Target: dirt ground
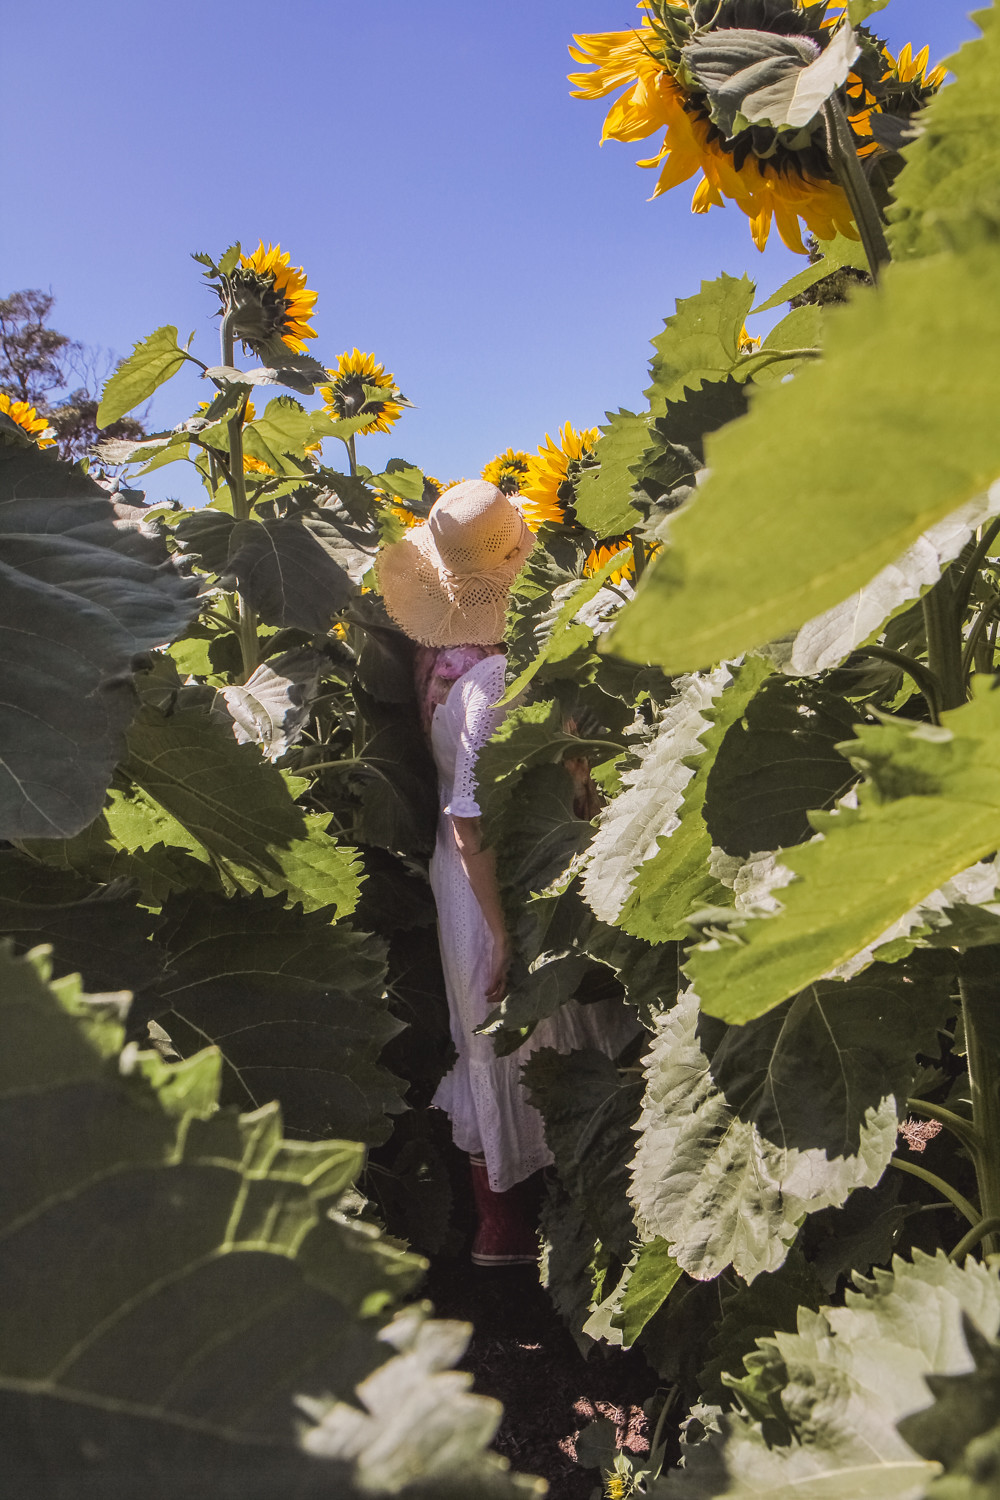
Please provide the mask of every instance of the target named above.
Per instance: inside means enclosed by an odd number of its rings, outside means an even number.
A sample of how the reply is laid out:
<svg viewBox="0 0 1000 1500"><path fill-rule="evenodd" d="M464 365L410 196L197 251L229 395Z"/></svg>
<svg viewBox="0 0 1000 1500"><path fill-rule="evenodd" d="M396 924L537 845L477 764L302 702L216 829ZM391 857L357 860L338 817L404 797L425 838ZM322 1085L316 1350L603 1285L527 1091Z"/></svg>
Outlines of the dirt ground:
<svg viewBox="0 0 1000 1500"><path fill-rule="evenodd" d="M462 1366L474 1376L476 1391L500 1399L506 1411L494 1446L519 1471L547 1478L551 1500L587 1500L601 1492L599 1471L583 1470L575 1462L574 1435L596 1416L606 1416L617 1423L629 1449L638 1456L648 1451L648 1430L641 1403L656 1390L657 1380L638 1350L607 1349L596 1344L585 1359L556 1314L531 1265L488 1269L474 1267L465 1256L434 1259L422 1292L434 1303L437 1316L473 1322L475 1332Z"/></svg>

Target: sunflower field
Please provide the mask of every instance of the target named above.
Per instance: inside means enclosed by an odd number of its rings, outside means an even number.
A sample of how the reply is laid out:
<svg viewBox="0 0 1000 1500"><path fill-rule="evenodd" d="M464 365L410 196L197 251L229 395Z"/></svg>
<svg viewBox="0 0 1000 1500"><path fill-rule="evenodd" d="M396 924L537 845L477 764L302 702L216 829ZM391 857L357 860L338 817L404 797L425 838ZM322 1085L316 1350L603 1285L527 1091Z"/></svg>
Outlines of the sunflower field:
<svg viewBox="0 0 1000 1500"><path fill-rule="evenodd" d="M540 538L511 595L507 715L479 760L480 798L516 946L510 988L485 1030L508 1053L567 1000L616 1002L635 1019L625 1053L536 1051L522 1073L555 1158L542 1205L541 1281L580 1349L639 1348L649 1369L649 1453L637 1459L603 1419L584 1435L597 1494L681 1500L991 1500L1000 1493L1000 430L1000 26L987 8L977 37L941 68L880 42L872 18L886 0L645 0L636 28L574 38L572 87L583 100L611 97L604 138L646 143L657 195L694 180L694 212L736 206L759 247L774 227L803 269L763 303L748 276L705 279L653 335L646 408L497 455L482 473L515 499ZM329 366L312 352L314 292L286 249L197 254L219 345L206 349L162 326L142 340L105 386L98 423L108 429L189 364L200 370L206 397L183 423L143 439L107 438L78 466L57 459L43 414L0 393L0 971L0 1477L17 1498L515 1497L546 1493L490 1450L499 1412L458 1367L468 1332L419 1300L425 1265L460 1241L435 1089L452 1058L426 865L437 816L435 780L414 697L411 648L374 591L373 554L425 515L448 484L397 458L375 473L364 464L364 435L405 422L406 396L374 355L354 347ZM145 504L142 476L176 463L193 466L205 493L198 507ZM788 307L764 337L752 319Z"/></svg>

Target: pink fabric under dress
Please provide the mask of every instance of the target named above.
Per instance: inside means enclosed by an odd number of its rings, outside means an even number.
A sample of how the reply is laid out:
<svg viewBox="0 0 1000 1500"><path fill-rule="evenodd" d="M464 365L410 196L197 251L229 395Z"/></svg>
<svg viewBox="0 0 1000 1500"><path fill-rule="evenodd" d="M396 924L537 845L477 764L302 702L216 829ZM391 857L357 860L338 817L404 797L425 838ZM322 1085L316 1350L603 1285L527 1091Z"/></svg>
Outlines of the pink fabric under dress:
<svg viewBox="0 0 1000 1500"><path fill-rule="evenodd" d="M518 1075L529 1054L542 1046L562 1051L594 1046L614 1055L635 1030L635 1024L622 1006L566 1004L551 1018L540 1023L526 1043L510 1056L498 1057L489 1038L474 1033L490 1012L485 995L492 967L493 940L467 876L454 838L451 817L479 817L475 772L477 756L504 715L495 705L503 694L506 660L501 654L484 655L483 648L465 647L438 653L435 671L439 682L461 668L445 701L432 707L430 734L440 785L439 822L429 876L437 905L439 936L453 1038L459 1060L439 1086L433 1101L450 1115L455 1143L462 1151L485 1155L491 1189L502 1192L551 1161L540 1114L530 1105ZM431 675L418 664L418 684L426 691Z"/></svg>

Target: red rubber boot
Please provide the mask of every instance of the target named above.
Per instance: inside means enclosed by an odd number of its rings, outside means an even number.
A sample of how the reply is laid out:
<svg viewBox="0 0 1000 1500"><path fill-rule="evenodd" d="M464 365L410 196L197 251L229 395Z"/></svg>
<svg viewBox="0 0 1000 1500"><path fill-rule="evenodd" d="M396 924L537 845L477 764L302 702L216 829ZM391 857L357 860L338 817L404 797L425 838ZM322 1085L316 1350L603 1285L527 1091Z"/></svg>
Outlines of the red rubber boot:
<svg viewBox="0 0 1000 1500"><path fill-rule="evenodd" d="M471 1251L471 1261L478 1266L497 1266L532 1263L538 1260L539 1249L535 1215L532 1210L531 1195L525 1183L519 1183L504 1192L495 1192L489 1185L486 1162L482 1156L470 1156L471 1178L478 1225Z"/></svg>

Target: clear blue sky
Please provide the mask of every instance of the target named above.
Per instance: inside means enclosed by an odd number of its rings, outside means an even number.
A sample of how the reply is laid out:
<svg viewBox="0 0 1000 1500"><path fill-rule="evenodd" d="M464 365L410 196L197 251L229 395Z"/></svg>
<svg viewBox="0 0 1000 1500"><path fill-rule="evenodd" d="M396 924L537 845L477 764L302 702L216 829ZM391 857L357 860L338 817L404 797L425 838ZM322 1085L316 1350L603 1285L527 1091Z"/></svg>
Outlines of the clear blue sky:
<svg viewBox="0 0 1000 1500"><path fill-rule="evenodd" d="M603 105L570 99L566 77L571 33L628 28L636 22L632 0L427 0L350 4L345 0L248 0L226 7L195 0L49 0L42 27L32 6L9 7L4 20L4 212L0 226L0 292L36 285L56 294L55 326L75 338L122 353L161 323L197 330L195 351L216 359L213 300L189 252L279 240L318 292L315 352L328 362L353 345L377 353L415 404L388 438L363 439L359 456L375 468L397 453L444 479L471 475L508 444L531 449L568 418L578 427L602 421L605 409L637 404L645 380L647 343L680 298L720 271L750 274L767 293L803 263L776 242L761 256L735 206L691 216L689 184L650 204L654 175L633 165L646 150L612 142L598 148ZM896 50L908 39L939 61L975 32L963 0L894 0L871 24ZM155 400L153 422L174 423L203 394L196 381L178 378ZM154 477L151 495L195 495L177 465Z"/></svg>

